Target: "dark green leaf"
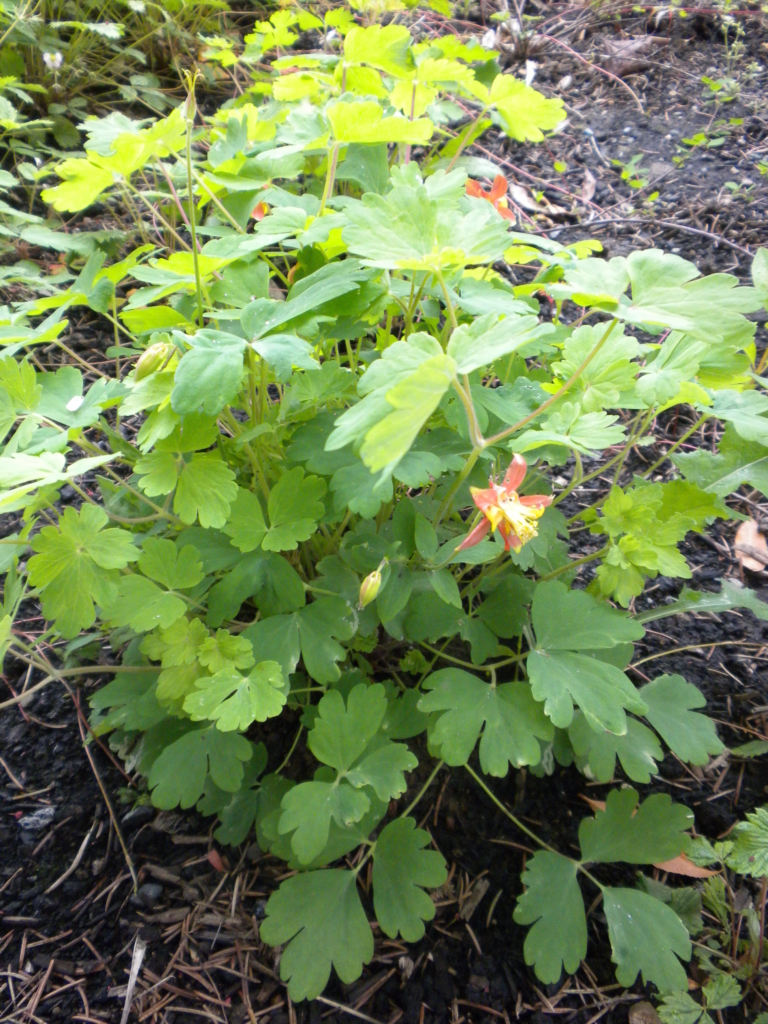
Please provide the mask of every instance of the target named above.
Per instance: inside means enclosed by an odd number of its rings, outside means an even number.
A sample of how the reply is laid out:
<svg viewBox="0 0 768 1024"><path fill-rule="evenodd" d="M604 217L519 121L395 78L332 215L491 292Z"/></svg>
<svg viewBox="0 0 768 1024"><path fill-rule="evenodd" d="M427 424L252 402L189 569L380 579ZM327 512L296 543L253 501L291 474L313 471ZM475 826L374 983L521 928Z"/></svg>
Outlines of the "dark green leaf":
<svg viewBox="0 0 768 1024"><path fill-rule="evenodd" d="M419 700L418 709L424 713L443 712L430 730L430 741L440 751L440 755L450 766L467 764L482 729L479 753L481 769L487 774L505 778L510 764L515 768L538 763L542 754L539 739L550 741L554 735L552 725L544 716L541 705L532 698L530 687L523 683L509 683L493 686L458 668L439 670L424 681L424 688L431 691Z"/></svg>
<svg viewBox="0 0 768 1024"><path fill-rule="evenodd" d="M545 984L554 984L559 981L563 968L569 973L574 974L587 953L587 924L583 901L577 878L577 864L572 860L551 851L538 851L527 863L521 879L526 890L518 899L514 914L515 923L522 925L532 925L524 944L525 963L534 967L537 978Z"/></svg>
<svg viewBox="0 0 768 1024"><path fill-rule="evenodd" d="M407 942L418 942L424 935L424 921L432 920L435 913L434 903L422 888L438 888L446 881L447 873L444 859L439 852L424 850L430 843L430 833L417 828L414 819L410 818L397 818L387 825L376 840L373 873L374 907L379 924L386 935L395 940L400 935Z"/></svg>
<svg viewBox="0 0 768 1024"><path fill-rule="evenodd" d="M252 746L244 737L236 733L224 733L212 726L204 729L194 729L166 747L153 763L148 782L154 805L167 811L179 805L184 809L194 806L203 792L208 775L219 788L228 792L235 792L240 788L243 778L243 762L252 758Z"/></svg>
<svg viewBox="0 0 768 1024"><path fill-rule="evenodd" d="M361 976L363 965L371 960L374 950L372 933L357 892L356 875L351 871L325 870L295 875L282 883L278 891L270 897L266 910L267 915L260 929L261 938L271 945L284 945L280 966L281 979L288 982L290 995L294 1001L314 998L321 994L330 979L331 966L335 968L342 982L349 984Z"/></svg>
<svg viewBox="0 0 768 1024"><path fill-rule="evenodd" d="M673 859L686 851L690 840L685 831L693 825L693 814L682 804L673 804L668 794L652 794L638 807L638 793L632 789L612 790L608 795L605 811L598 810L594 818L587 818L582 821L578 832L584 862L609 863L619 861L637 864L659 863Z"/></svg>
<svg viewBox="0 0 768 1024"><path fill-rule="evenodd" d="M245 343L242 338L215 330L203 329L192 337L174 331L174 336L191 348L184 355L176 369L171 401L174 411L182 415L202 411L208 415L217 415L239 392L242 380Z"/></svg>
<svg viewBox="0 0 768 1024"><path fill-rule="evenodd" d="M606 888L602 894L612 948L612 961L617 965L616 976L621 985L628 987L634 984L637 974L641 972L645 983L653 983L663 993L687 989L687 979L685 971L677 957L687 961L691 956L691 942L686 928L670 907L646 894L633 889Z"/></svg>
<svg viewBox="0 0 768 1024"><path fill-rule="evenodd" d="M706 700L697 688L678 675L664 675L640 689L640 697L647 704L646 718L670 748L682 761L701 766L708 764L710 755L718 755L726 749L717 736L714 723L707 717L692 710L706 706Z"/></svg>

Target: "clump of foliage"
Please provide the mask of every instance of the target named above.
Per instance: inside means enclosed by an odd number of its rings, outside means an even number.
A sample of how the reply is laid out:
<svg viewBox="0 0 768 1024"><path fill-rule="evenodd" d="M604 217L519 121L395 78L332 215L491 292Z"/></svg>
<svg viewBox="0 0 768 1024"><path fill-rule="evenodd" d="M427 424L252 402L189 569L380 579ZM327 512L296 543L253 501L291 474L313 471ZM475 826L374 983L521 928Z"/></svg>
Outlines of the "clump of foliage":
<svg viewBox="0 0 768 1024"><path fill-rule="evenodd" d="M268 902L261 937L283 948L280 970L294 1000L318 996L332 973L351 983L374 954L370 912L385 935L417 942L435 911L428 893L446 880L446 864L411 814L443 767L461 768L540 849L527 863L513 918L528 929L524 956L544 984L576 969L589 950L585 902L599 893L619 982L630 986L639 975L669 997L685 992L696 890L662 888L642 873L636 888L610 885L601 874L603 864L662 865L693 852L691 811L664 795L617 787L579 827L579 856L552 849L510 813L488 784L516 769L552 773L557 762L608 784L620 769L633 785L649 784L666 752L699 767L724 750L697 688L678 675L660 675L638 688L627 673L647 621L690 610L767 609L751 592L726 582L717 595L685 590L676 605L636 609L648 579L692 577L679 543L715 520L736 517L724 500L746 482L765 490L768 408L749 315L768 302L768 258L757 254L751 288L655 249L604 260L598 241L567 246L513 229L499 184L488 193L467 175L495 177L498 168L462 153L494 124L514 140L537 142L564 118L564 107L496 67L491 53L451 36L416 43L402 24L360 26L346 9L316 16L287 9L258 26L243 50L210 42L210 59L246 67L251 85L207 119L197 114L191 75L186 102L152 124L91 120L83 155L61 160L41 198L59 213L75 214L97 201L134 211L143 244L109 265L102 247L81 258L81 269L4 314L0 368L0 509L21 519L0 549L5 581L1 644L50 679L106 671L115 679L91 696L91 724L144 780L156 808L192 808L217 819L216 839L238 845L255 829L259 845L295 870ZM655 483L657 465L620 487L625 460L663 410L693 405L699 417L675 449L707 420L727 424L718 453L670 454L681 475ZM41 344L66 346L67 313L85 306L110 322L114 370L87 384L78 364L41 373L34 355ZM50 649L104 637L115 664L68 669L52 665ZM613 468L615 483L569 521L558 507L572 490ZM13 625L21 603L37 597L48 625L34 646ZM312 53L287 53L298 28L321 31L329 45ZM597 538L593 551L574 562L568 534L576 523ZM282 764L273 741L280 716L291 721L296 737ZM309 777L295 778L290 757L301 744L317 765ZM392 811L420 764L428 762L409 806ZM553 495L549 468L569 464L571 480ZM373 900L364 903L357 880L370 863ZM165 252L151 240L147 210L165 234ZM597 567L588 589L577 586L581 564ZM72 505L58 503L65 484L78 496Z"/></svg>
<svg viewBox="0 0 768 1024"><path fill-rule="evenodd" d="M36 181L34 162L52 135L54 146L63 150L79 149L81 140L79 129L96 99L110 110L116 99L154 115L168 110L175 104L167 89L177 86L182 69L207 49L209 39L226 44L231 29L222 22L230 6L223 0L204 0L192 4L186 0L166 0L162 3L138 0L6 0L0 7L0 145L9 147L17 158L27 157L31 165L25 168L28 180ZM115 110L111 119L118 129L124 115ZM207 77L214 82L213 68Z"/></svg>

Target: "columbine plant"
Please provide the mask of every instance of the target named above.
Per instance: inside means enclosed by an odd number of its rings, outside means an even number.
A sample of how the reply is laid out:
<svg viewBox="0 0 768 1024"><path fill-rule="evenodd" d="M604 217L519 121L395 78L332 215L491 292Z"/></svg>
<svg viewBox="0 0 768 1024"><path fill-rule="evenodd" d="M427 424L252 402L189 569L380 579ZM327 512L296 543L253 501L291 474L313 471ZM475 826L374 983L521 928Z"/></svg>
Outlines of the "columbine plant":
<svg viewBox="0 0 768 1024"><path fill-rule="evenodd" d="M525 958L545 984L578 967L589 947L582 883L601 896L619 981L630 986L639 973L665 993L685 990L691 932L673 905L646 888L616 888L600 877L602 864L664 865L689 850L692 812L663 795L616 787L579 829L580 855L555 852L512 815L488 783L524 766L539 772L570 763L597 782L649 783L668 748L685 763L701 765L724 750L698 690L679 676L657 676L638 689L628 671L645 622L694 607L766 609L750 592L725 583L720 596L690 592L661 610L635 603L649 578L692 576L678 542L733 514L723 500L744 482L762 486L754 470L768 447L768 407L748 314L768 300L768 260L757 255L752 288L723 273L703 278L692 263L654 249L603 261L597 241L568 246L513 230L498 177L490 194L467 181L495 171L463 153L493 122L517 140L537 140L561 121L564 108L494 66L486 50L448 37L416 45L403 25L360 28L347 12L332 11L324 22L345 37L340 51L281 55L244 95L201 124L191 100L162 120L115 135L112 124L88 122L85 155L54 165L60 180L42 194L55 211L76 212L96 200L127 204L148 239L147 210L165 233L167 251L148 240L111 266L99 250L59 289L8 311L0 379L5 446L0 462L3 512L19 523L4 541L4 647L49 680L92 671L115 678L91 696L91 728L125 758L159 808L191 808L218 818L217 841L242 844L255 826L258 844L294 871L270 898L260 937L283 948L279 969L296 1001L320 994L332 971L351 983L373 956L372 913L384 935L417 942L435 911L428 892L446 880L446 865L411 815L441 770L461 768L540 849L528 860L514 916L528 931ZM30 356L37 344L66 346L66 310L79 305L103 315L114 332L115 375L90 382L75 364L42 374ZM693 405L697 421L667 453L683 476L654 484L655 465L623 488L621 471L633 445L646 443L659 411ZM280 11L231 57L246 69L292 44L303 15ZM84 633L105 642L109 665L66 669L50 653ZM568 521L559 507L571 491L614 467L616 484ZM680 454L681 442L709 419L727 424L719 453ZM13 624L23 600L38 599L48 626L34 645ZM577 521L599 538L591 552L572 560L568 528ZM314 773L299 776L292 755L301 746L316 760ZM571 480L553 495L547 467L567 465ZM357 879L371 865L372 901L363 901ZM405 799L419 759L426 762L417 793ZM57 497L66 482L79 499L63 510Z"/></svg>

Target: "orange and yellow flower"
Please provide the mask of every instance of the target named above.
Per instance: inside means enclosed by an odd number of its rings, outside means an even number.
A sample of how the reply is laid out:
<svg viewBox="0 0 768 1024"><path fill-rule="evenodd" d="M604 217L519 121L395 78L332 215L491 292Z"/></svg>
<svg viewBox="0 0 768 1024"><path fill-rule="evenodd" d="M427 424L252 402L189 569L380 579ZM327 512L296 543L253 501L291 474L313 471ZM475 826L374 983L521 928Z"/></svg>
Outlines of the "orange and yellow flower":
<svg viewBox="0 0 768 1024"><path fill-rule="evenodd" d="M466 191L469 196L489 201L501 216L507 220L515 220L514 214L507 207L507 196L508 184L507 179L499 173L494 179L492 186L488 192L484 190L479 182L472 179L467 180Z"/></svg>
<svg viewBox="0 0 768 1024"><path fill-rule="evenodd" d="M500 485L490 479L488 488L470 488L474 503L484 517L468 534L456 550L464 550L479 543L489 532L498 530L503 539L506 551L519 552L524 544L538 535L537 524L545 509L553 501L551 496L541 495L519 496L517 490L522 483L527 469L526 459L519 455L515 455Z"/></svg>

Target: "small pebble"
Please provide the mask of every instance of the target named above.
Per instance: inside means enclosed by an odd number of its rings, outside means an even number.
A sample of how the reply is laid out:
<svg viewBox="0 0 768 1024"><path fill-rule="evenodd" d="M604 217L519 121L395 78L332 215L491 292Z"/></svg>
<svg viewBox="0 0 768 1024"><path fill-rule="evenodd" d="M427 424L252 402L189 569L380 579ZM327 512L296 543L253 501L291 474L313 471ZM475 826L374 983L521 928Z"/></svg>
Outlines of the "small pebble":
<svg viewBox="0 0 768 1024"><path fill-rule="evenodd" d="M496 33L494 29L488 29L481 38L480 43L481 47L487 50L495 50L497 45L496 40Z"/></svg>
<svg viewBox="0 0 768 1024"><path fill-rule="evenodd" d="M398 960L398 968L400 972L402 980L405 981L409 980L413 973L415 966L414 961L410 958L406 956L401 956Z"/></svg>
<svg viewBox="0 0 768 1024"><path fill-rule="evenodd" d="M128 830L136 829L154 819L155 809L147 805L138 805L133 808L124 815L121 820L121 824Z"/></svg>
<svg viewBox="0 0 768 1024"><path fill-rule="evenodd" d="M39 832L53 822L56 811L54 806L45 806L29 815L26 815L19 819L18 823L21 828L29 832Z"/></svg>
<svg viewBox="0 0 768 1024"><path fill-rule="evenodd" d="M649 1003L644 1001L634 1004L629 1011L629 1020L630 1024L661 1024L661 1019L655 1008Z"/></svg>
<svg viewBox="0 0 768 1024"><path fill-rule="evenodd" d="M157 883L145 883L138 889L137 896L143 905L151 908L156 905L163 893L163 886Z"/></svg>

